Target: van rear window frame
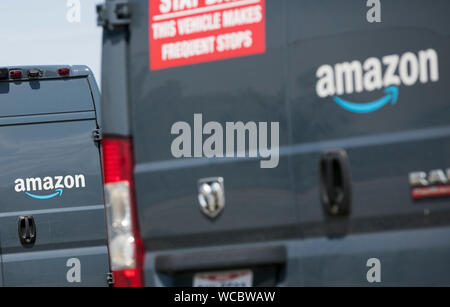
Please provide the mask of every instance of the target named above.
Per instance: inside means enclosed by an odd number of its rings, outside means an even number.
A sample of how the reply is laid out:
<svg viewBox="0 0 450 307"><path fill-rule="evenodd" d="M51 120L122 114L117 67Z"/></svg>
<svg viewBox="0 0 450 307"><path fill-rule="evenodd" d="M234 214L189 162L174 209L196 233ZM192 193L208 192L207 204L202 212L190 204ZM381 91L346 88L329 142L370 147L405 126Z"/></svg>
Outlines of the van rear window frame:
<svg viewBox="0 0 450 307"><path fill-rule="evenodd" d="M95 111L95 108L90 85L87 76L79 76L79 77L30 80L9 80L0 81L0 118L16 116L39 115L62 113L67 113L89 111Z"/></svg>

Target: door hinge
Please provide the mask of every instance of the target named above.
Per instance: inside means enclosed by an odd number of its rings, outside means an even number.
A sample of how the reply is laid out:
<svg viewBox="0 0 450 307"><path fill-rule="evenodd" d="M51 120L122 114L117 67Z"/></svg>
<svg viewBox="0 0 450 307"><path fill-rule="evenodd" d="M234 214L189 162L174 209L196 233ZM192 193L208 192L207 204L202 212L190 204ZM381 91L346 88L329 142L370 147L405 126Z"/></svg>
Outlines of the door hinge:
<svg viewBox="0 0 450 307"><path fill-rule="evenodd" d="M113 286L114 284L114 280L113 273L109 272L107 274L106 280L107 278L107 282L109 286Z"/></svg>
<svg viewBox="0 0 450 307"><path fill-rule="evenodd" d="M110 30L129 25L131 18L131 14L129 5L128 0L106 0L104 4L97 5L97 25L101 26Z"/></svg>
<svg viewBox="0 0 450 307"><path fill-rule="evenodd" d="M96 142L100 142L102 140L102 136L101 129L96 129L92 131L92 137L95 143Z"/></svg>

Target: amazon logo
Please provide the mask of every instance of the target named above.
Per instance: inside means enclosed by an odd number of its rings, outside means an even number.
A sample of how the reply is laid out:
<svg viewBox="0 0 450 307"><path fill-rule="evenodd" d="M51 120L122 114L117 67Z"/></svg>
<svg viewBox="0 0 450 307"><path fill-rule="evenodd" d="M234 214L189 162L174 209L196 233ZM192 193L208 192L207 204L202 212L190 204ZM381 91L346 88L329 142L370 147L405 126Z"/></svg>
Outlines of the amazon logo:
<svg viewBox="0 0 450 307"><path fill-rule="evenodd" d="M48 176L41 178L42 177L22 178L18 178L14 181L15 187L15 192L24 192L28 197L41 200L50 199L56 197L61 197L65 189L82 188L86 187L85 180L85 176L81 174L70 176L72 175L63 176L53 176L55 177Z"/></svg>
<svg viewBox="0 0 450 307"><path fill-rule="evenodd" d="M395 105L399 97L399 86L413 86L419 82L423 84L430 82L437 82L439 78L438 54L434 49L420 50L417 54L412 52L407 52L401 55L388 55L381 58L372 57L367 59L362 63L356 60L349 62L344 62L333 65L323 65L318 68L316 74L317 81L316 86L316 93L321 98L332 97L333 102L345 110L355 113L368 113L376 111L387 105ZM363 91L370 92L377 90L384 90L379 99L363 102L347 100L339 96L363 92Z"/></svg>

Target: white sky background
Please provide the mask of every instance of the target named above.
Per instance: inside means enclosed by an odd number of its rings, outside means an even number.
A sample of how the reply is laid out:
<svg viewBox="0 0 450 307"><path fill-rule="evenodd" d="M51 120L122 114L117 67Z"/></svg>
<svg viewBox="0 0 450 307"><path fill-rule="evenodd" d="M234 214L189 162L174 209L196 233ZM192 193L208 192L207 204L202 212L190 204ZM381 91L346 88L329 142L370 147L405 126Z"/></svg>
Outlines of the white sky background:
<svg viewBox="0 0 450 307"><path fill-rule="evenodd" d="M98 84L100 84L101 62L101 44L102 28L97 26L96 4L104 2L103 0L80 0L80 22L68 22L67 15L70 8L69 4L73 0L0 0L0 66L39 65L56 65L60 64L75 65L88 65L94 73Z"/></svg>

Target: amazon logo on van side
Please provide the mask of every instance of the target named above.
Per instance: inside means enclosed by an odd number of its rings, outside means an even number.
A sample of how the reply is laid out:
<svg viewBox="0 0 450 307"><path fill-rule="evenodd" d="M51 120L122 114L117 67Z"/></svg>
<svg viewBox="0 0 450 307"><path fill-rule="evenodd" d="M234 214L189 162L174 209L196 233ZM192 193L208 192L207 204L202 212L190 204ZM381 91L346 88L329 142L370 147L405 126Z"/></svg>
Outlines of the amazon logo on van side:
<svg viewBox="0 0 450 307"><path fill-rule="evenodd" d="M25 192L26 195L32 198L39 199L48 199L63 195L62 194L64 189L83 188L85 187L85 176L81 174L77 174L79 175L55 176L53 177L47 176L43 178L37 177L28 178L22 179L23 178L18 178L14 181L15 185L15 192Z"/></svg>
<svg viewBox="0 0 450 307"><path fill-rule="evenodd" d="M399 85L412 86L419 82L423 84L430 82L437 82L439 79L438 54L434 49L420 50L417 54L411 52L407 52L401 55L394 54L385 56L380 59L373 57L367 59L362 63L356 60L351 62L338 63L333 66L329 65L322 65L317 69L316 76L318 79L316 85L316 93L320 98L333 97L334 102L341 107L351 112L358 113L369 113L377 110L389 104L395 105L399 96ZM346 100L338 96L366 91L367 92L384 89L385 95L376 100L367 102L355 102Z"/></svg>

